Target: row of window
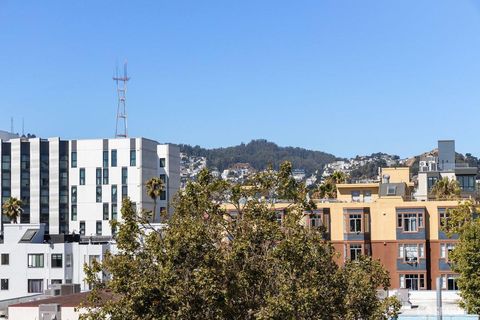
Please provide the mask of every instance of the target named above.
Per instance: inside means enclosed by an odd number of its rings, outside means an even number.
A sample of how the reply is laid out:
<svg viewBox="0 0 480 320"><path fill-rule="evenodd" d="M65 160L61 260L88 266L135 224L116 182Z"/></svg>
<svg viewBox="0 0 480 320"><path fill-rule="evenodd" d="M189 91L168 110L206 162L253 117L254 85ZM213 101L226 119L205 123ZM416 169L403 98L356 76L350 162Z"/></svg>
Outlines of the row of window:
<svg viewBox="0 0 480 320"><path fill-rule="evenodd" d="M117 165L117 149L112 149L110 152L110 166L112 167L116 167ZM106 149L103 152L103 168L105 168L109 167L109 153ZM71 155L71 167L76 169L77 165L77 152L72 150ZM130 150L130 166L136 166L136 150ZM159 161L159 167L162 168L166 166L166 159L164 158L160 158Z"/></svg>
<svg viewBox="0 0 480 320"><path fill-rule="evenodd" d="M426 289L425 274L400 274L399 277L400 283L400 287L405 289L414 290ZM459 275L453 274L441 274L442 284L442 289L447 290L458 290L457 280Z"/></svg>
<svg viewBox="0 0 480 320"><path fill-rule="evenodd" d="M27 266L30 268L44 268L44 260L45 254L41 253L34 254L27 254ZM50 267L54 268L63 268L63 254L59 253L53 253L50 255L51 261ZM9 265L9 253L2 253L0 256L0 265ZM66 267L71 267L71 255L67 254L66 257L66 264L65 262Z"/></svg>
<svg viewBox="0 0 480 320"><path fill-rule="evenodd" d="M28 293L43 293L44 291L44 285L43 287L44 280L42 279L28 279L27 282L28 289ZM4 291L9 290L9 279L5 279L3 278L1 279L0 280L0 290ZM52 284L62 284L62 279L53 279L49 282Z"/></svg>

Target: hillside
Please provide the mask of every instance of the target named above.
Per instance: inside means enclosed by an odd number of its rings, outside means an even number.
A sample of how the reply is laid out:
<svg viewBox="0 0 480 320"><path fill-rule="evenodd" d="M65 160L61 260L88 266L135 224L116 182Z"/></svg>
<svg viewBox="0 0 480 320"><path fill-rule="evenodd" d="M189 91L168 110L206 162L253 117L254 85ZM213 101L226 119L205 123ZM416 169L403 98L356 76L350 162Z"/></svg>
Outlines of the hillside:
<svg viewBox="0 0 480 320"><path fill-rule="evenodd" d="M314 151L296 147L282 147L263 139L257 140L253 140L247 144L243 143L239 145L225 148L206 149L199 146L193 146L182 144L180 146L180 151L190 156L199 157L206 157L208 167L217 168L220 172L238 163L248 163L257 170L263 170L271 163L275 169L284 161L291 161L294 168L304 169L306 174L313 174L317 170L321 171L326 164L338 160L334 155L319 151Z"/></svg>

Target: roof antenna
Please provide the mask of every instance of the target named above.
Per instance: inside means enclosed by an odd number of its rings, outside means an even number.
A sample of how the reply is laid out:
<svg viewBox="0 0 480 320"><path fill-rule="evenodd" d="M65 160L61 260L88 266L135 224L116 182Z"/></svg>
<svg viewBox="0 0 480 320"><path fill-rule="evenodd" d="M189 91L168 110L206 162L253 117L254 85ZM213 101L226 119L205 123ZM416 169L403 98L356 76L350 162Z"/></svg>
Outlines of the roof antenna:
<svg viewBox="0 0 480 320"><path fill-rule="evenodd" d="M22 117L22 136L24 136L24 117Z"/></svg>
<svg viewBox="0 0 480 320"><path fill-rule="evenodd" d="M14 134L14 120L12 116L10 120L11 123L9 124L11 124L10 131L11 134Z"/></svg>

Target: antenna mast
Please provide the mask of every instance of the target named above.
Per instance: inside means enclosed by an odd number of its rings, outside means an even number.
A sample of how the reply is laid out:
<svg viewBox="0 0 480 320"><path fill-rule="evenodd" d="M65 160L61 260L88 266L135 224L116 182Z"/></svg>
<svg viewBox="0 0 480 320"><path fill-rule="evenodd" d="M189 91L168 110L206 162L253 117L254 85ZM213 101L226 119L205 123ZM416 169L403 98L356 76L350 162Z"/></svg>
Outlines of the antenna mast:
<svg viewBox="0 0 480 320"><path fill-rule="evenodd" d="M118 65L116 68L116 74L113 78L116 84L117 94L117 110L116 123L115 138L126 138L128 133L127 130L127 124L126 101L127 83L130 78L127 75L127 61L125 61L124 66L124 72L123 76L119 76L118 71Z"/></svg>

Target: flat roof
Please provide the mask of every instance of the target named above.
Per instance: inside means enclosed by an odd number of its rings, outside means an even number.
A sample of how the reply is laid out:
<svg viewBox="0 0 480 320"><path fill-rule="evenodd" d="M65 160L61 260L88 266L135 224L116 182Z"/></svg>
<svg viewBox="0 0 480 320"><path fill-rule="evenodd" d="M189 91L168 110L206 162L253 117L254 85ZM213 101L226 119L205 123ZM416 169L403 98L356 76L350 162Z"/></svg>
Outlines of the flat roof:
<svg viewBox="0 0 480 320"><path fill-rule="evenodd" d="M39 305L48 304L58 304L62 307L78 307L82 302L87 301L87 297L90 292L84 292L80 293L76 293L67 295L50 297L51 298L40 299L22 303L14 304L7 306L11 308L38 307ZM112 295L108 293L101 293L100 295L102 299L109 300Z"/></svg>

